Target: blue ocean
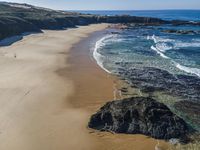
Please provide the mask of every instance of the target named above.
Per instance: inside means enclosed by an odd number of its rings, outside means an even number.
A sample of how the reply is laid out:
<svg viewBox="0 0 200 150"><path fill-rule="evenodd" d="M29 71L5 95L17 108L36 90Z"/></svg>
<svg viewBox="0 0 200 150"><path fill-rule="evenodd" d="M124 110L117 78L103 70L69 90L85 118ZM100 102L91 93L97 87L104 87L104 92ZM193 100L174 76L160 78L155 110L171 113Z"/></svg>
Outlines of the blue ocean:
<svg viewBox="0 0 200 150"><path fill-rule="evenodd" d="M109 16L120 15L125 15L136 16L149 17L153 17L160 18L166 20L175 20L179 19L181 20L196 21L200 21L200 10L138 10L130 11L132 10L126 11L102 11L95 10L93 11L75 11L78 12L86 14L107 15Z"/></svg>
<svg viewBox="0 0 200 150"><path fill-rule="evenodd" d="M125 81L119 93L120 98L123 98L133 96L148 96L167 105L172 111L180 116L196 130L200 131L199 107L200 93L200 26L195 23L200 21L200 10L160 10L158 11L80 11L80 13L112 16L113 15L126 15L150 17L159 18L165 20L184 20L190 22L187 24L181 24L143 25L133 24L135 25L129 25L125 28L121 29L113 25L101 34L100 36L91 47L91 52L98 65L107 72L118 77L122 80Z"/></svg>
<svg viewBox="0 0 200 150"><path fill-rule="evenodd" d="M137 68L146 67L154 67L166 70L174 74L187 74L196 76L200 77L200 27L198 26L186 25L182 26L163 25L159 26L148 26L129 28L125 30L118 30L117 33L119 34L107 34L101 39L97 41L94 53L94 56L100 66L108 72L113 73L117 72L118 65L121 61L127 63L126 67L130 68L131 67ZM138 16L146 16L160 18L166 20L177 20L200 21L200 10L164 10L160 11L81 11L81 13L91 14L110 15L125 15L123 14ZM166 30L178 30L195 31L196 34L183 34L169 33L163 32Z"/></svg>

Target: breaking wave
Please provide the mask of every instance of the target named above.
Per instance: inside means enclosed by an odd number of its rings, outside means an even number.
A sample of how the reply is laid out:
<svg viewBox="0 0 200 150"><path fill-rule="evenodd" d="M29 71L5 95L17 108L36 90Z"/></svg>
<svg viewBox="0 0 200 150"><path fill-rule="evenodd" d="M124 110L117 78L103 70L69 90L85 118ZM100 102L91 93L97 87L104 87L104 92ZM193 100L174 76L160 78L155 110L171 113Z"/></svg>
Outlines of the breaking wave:
<svg viewBox="0 0 200 150"><path fill-rule="evenodd" d="M157 52L157 54L158 54L162 57L166 59L171 59L168 57L158 49L156 47L152 46L151 45L151 49Z"/></svg>
<svg viewBox="0 0 200 150"><path fill-rule="evenodd" d="M105 46L106 40L111 39L115 36L113 35L107 35L101 38L101 39L96 42L93 53L93 56L99 66L108 73L112 73L107 69L105 68L103 64L105 57L106 56L104 56L100 53L99 52L102 47Z"/></svg>
<svg viewBox="0 0 200 150"><path fill-rule="evenodd" d="M177 63L176 62L176 67L179 69L188 73L198 75L196 76L200 77L200 69L196 68L187 67L179 64Z"/></svg>
<svg viewBox="0 0 200 150"><path fill-rule="evenodd" d="M154 36L147 36L147 40L152 40L154 44L153 44L150 46L151 50L155 51L159 56L170 61L171 63L175 65L173 66L187 73L196 75L200 77L200 69L191 67L185 66L176 62L170 54L171 53L166 53L167 51L172 50L177 50L177 49L185 47L185 48L190 47L200 47L200 42L199 44L200 39L192 39L191 42L186 42L182 41L179 39L171 39L166 37L168 36L162 37L161 37L153 35ZM130 44L125 41L130 40L135 40L133 39L128 39L124 38L119 35L111 34L110 34L103 37L99 40L96 42L93 53L93 56L99 66L104 70L109 73L113 73L105 67L105 63L110 59L113 61L117 61L112 58L108 58L110 54L109 51L104 52L107 44L115 45L116 43L120 42L128 44ZM113 52L117 55L127 55L126 53L117 50ZM122 62L126 62L128 60L123 60L123 58L122 57ZM126 49L124 48L126 47L122 47L122 50ZM133 51L127 51L130 53ZM109 54L108 56L106 55Z"/></svg>

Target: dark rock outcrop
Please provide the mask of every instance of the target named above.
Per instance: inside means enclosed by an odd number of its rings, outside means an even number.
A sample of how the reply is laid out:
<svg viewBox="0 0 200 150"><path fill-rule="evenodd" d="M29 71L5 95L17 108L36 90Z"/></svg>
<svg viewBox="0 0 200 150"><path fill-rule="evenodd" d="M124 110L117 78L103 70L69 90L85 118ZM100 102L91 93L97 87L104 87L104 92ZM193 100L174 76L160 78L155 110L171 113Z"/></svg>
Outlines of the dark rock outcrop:
<svg viewBox="0 0 200 150"><path fill-rule="evenodd" d="M131 87L138 88L144 93L146 93L150 96L153 96L155 92L159 92L161 94L168 95L175 98L167 101L167 103L171 103L169 104L175 103L175 105L173 106L176 110L184 119L189 120L191 126L195 127L199 132L200 130L200 116L199 118L200 113L198 109L200 105L200 78L197 76L178 74L172 74L169 72L165 70L157 68L151 67L135 68L131 68L127 69L126 65L122 63L121 68L120 67L118 73L122 79L123 78L126 82L128 82Z"/></svg>
<svg viewBox="0 0 200 150"><path fill-rule="evenodd" d="M191 21L177 20L172 20L171 23L172 25L177 26L187 25L200 26L200 22L198 20L197 22Z"/></svg>
<svg viewBox="0 0 200 150"><path fill-rule="evenodd" d="M200 31L186 30L178 30L171 29L167 30L163 30L163 32L168 33L182 34L194 34L192 35L196 34L200 34Z"/></svg>
<svg viewBox="0 0 200 150"><path fill-rule="evenodd" d="M18 35L25 32L41 32L41 31L36 25L32 24L32 23L20 18L12 17L7 17L3 16L5 17L0 16L0 40L4 38L6 38L14 35Z"/></svg>
<svg viewBox="0 0 200 150"><path fill-rule="evenodd" d="M109 16L89 15L91 14L86 15L73 12L70 12L58 11L45 8L36 7L31 5L25 4L10 3L4 2L0 2L0 40L6 38L10 36L18 35L25 32L41 32L42 29L49 29L54 30L63 29L71 27L75 27L78 25L86 25L94 23L134 23L138 24L157 25L167 23L169 22L160 19L148 17L144 17L126 16L127 15L121 16Z"/></svg>
<svg viewBox="0 0 200 150"><path fill-rule="evenodd" d="M92 116L88 125L91 128L103 131L109 131L117 133L139 134L143 134L149 136L160 139L169 139L174 138L183 139L188 136L189 130L188 125L184 121L184 120L172 113L168 107L163 104L156 101L154 99L142 97L135 97L133 98L129 98L122 100L115 101L109 102L102 107L97 113Z"/></svg>
<svg viewBox="0 0 200 150"><path fill-rule="evenodd" d="M171 21L166 21L158 18L146 17L141 17L124 15L118 16L103 16L97 15L83 14L72 12L58 11L50 9L32 6L33 5L2 2L0 2L0 40L6 38L10 36L18 35L25 32L41 32L42 29L49 29L54 30L67 28L71 27L75 27L78 25L86 25L94 23L114 23L131 24L135 26L140 26L159 25L163 24L184 25L200 25L200 22L193 22L177 20Z"/></svg>

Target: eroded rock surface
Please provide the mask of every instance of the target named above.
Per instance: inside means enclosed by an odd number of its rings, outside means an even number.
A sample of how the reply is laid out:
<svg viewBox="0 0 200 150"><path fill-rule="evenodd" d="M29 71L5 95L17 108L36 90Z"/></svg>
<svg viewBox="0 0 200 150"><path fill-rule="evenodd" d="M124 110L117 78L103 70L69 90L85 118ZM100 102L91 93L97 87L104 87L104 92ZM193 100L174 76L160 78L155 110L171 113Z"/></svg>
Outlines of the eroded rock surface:
<svg viewBox="0 0 200 150"><path fill-rule="evenodd" d="M186 34L187 35L188 34L193 35L200 34L200 31L186 30L179 30L169 29L167 30L163 30L163 32L168 33L182 34Z"/></svg>
<svg viewBox="0 0 200 150"><path fill-rule="evenodd" d="M91 128L103 131L108 131L117 133L140 134L148 135L149 136L160 139L168 139L175 138L184 139L187 135L189 133L189 129L188 125L184 121L184 120L179 117L171 112L169 108L163 104L156 101L154 99L142 97L135 97L133 98L129 98L122 100L115 101L109 102L102 107L97 113L92 116L88 125Z"/></svg>
<svg viewBox="0 0 200 150"><path fill-rule="evenodd" d="M165 70L158 69L158 68L149 67L145 67L140 69L136 68L124 69L120 68L119 71L120 76L124 77L128 82L131 86L139 88L143 92L149 93L152 92L158 91L165 92L173 96L178 96L182 98L183 100L194 101L199 101L200 99L200 78L195 76L185 75L178 75L172 74Z"/></svg>

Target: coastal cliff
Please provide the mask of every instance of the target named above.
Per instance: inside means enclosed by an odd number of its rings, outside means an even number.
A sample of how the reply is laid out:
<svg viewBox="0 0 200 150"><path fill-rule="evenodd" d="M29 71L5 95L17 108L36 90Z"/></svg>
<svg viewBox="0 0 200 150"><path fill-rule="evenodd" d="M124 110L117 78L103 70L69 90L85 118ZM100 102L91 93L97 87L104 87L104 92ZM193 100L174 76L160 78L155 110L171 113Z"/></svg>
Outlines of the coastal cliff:
<svg viewBox="0 0 200 150"><path fill-rule="evenodd" d="M34 6L26 4L11 3L5 2L0 2L0 40L12 36L19 35L25 32L42 32L43 29L58 30L74 27L81 25L85 25L97 23L114 23L131 24L154 25L167 24L171 24L175 26L182 25L187 25L191 24L200 26L200 22L193 22L177 20L169 21L164 20L156 18L148 17L140 17L124 15L120 16L105 16L97 15L83 14L74 12L58 11L50 9L39 7Z"/></svg>
<svg viewBox="0 0 200 150"><path fill-rule="evenodd" d="M9 3L5 2L0 2L0 40L11 36L18 35L25 32L40 32L44 29L48 29L55 30L68 28L75 27L78 25L86 25L94 23L142 23L155 25L160 24L168 23L168 21L161 20L161 19L146 17L123 16L109 16L89 15L85 15L78 13L73 12L57 11L49 9L34 6L26 4Z"/></svg>

